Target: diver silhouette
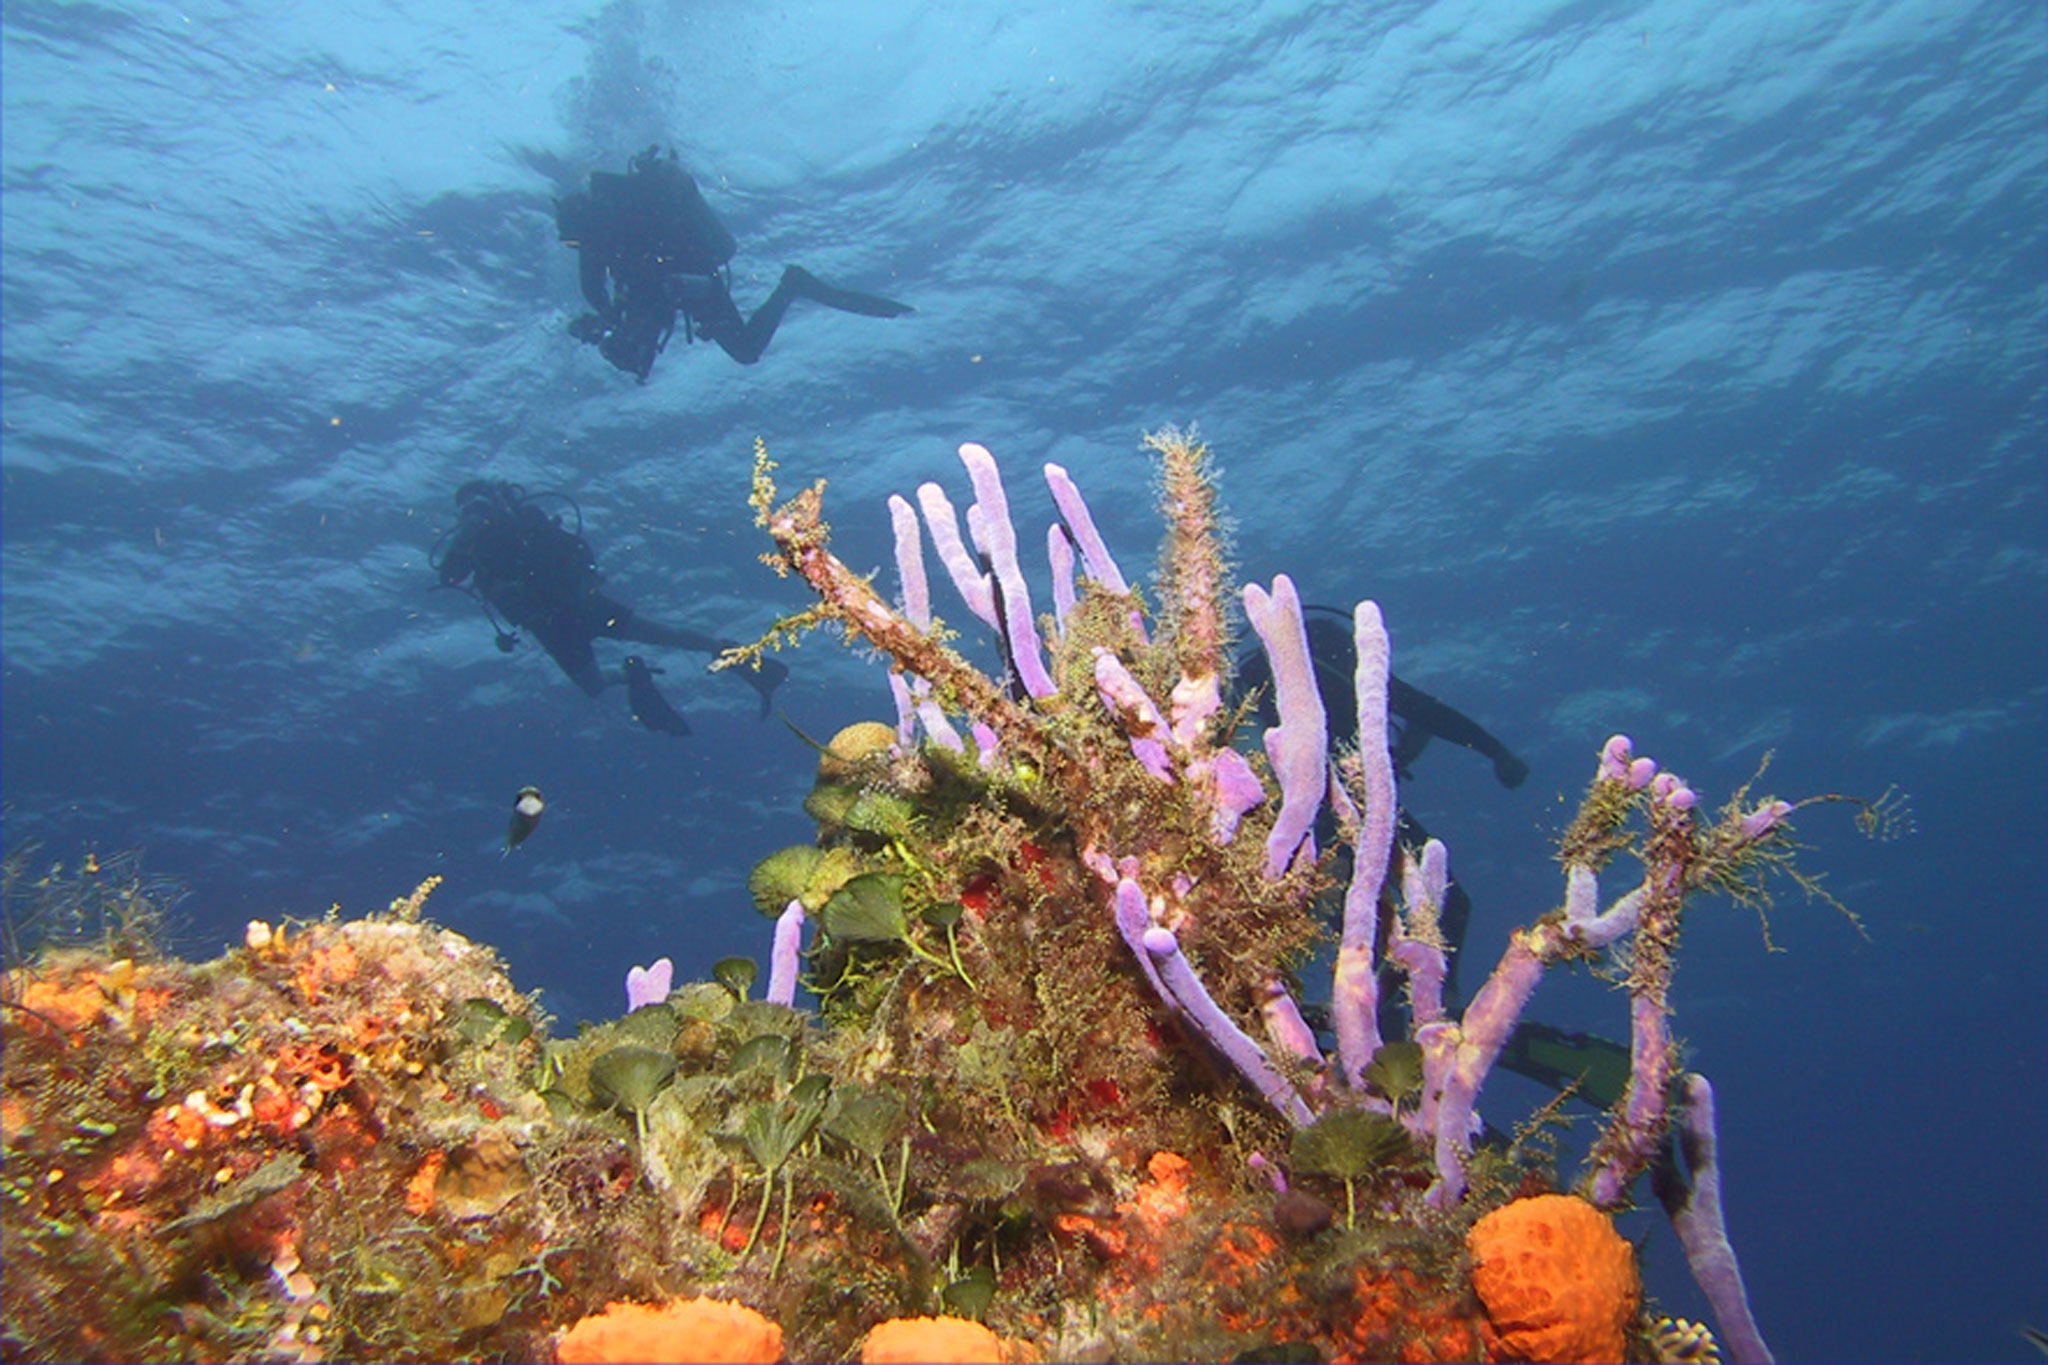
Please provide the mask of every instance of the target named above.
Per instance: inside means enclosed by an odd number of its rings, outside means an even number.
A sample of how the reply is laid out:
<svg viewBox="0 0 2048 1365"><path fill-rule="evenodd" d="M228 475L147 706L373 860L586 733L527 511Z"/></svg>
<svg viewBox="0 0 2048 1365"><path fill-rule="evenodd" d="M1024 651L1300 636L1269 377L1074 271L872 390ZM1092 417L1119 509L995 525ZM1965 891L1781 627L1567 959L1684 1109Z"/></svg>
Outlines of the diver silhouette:
<svg viewBox="0 0 2048 1365"><path fill-rule="evenodd" d="M556 200L558 238L578 250L580 290L593 311L571 321L569 332L587 344L596 344L609 363L645 382L681 318L686 343L701 338L714 342L743 365L757 363L792 303L801 298L841 311L886 319L914 311L906 304L829 285L798 265L787 267L774 290L751 317L743 317L732 297L727 266L737 244L671 151L665 156L653 145L632 159L625 174L593 170L589 189Z"/></svg>
<svg viewBox="0 0 2048 1365"><path fill-rule="evenodd" d="M580 508L575 531L538 504L554 498L576 507L563 493L529 492L517 484L493 480L471 480L455 491L459 522L438 541L429 559L442 587L458 589L476 598L492 621L499 650L509 653L519 642L511 627L528 631L569 678L592 697L615 685L626 685L634 718L653 731L687 736L689 726L653 686L653 669L637 655L627 656L620 671L606 672L598 664L592 642L600 637L707 653L733 648L733 642L648 619L604 591L594 555L581 533ZM766 716L772 692L788 674L784 664L763 658L758 669L738 668L735 675L760 695L760 715Z"/></svg>

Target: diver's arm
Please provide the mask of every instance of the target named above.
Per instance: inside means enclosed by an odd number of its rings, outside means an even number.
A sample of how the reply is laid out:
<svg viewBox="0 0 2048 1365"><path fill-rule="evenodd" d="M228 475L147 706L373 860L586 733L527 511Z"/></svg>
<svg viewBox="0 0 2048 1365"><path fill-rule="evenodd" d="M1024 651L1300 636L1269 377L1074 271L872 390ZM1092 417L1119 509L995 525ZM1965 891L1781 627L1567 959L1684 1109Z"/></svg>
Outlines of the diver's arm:
<svg viewBox="0 0 2048 1365"><path fill-rule="evenodd" d="M610 296L606 267L598 252L586 246L579 253L579 282L582 294L591 307L609 324L616 321L616 307Z"/></svg>
<svg viewBox="0 0 2048 1365"><path fill-rule="evenodd" d="M464 526L456 532L447 544L440 560L436 567L442 586L453 587L460 585L478 566L475 538L470 527Z"/></svg>

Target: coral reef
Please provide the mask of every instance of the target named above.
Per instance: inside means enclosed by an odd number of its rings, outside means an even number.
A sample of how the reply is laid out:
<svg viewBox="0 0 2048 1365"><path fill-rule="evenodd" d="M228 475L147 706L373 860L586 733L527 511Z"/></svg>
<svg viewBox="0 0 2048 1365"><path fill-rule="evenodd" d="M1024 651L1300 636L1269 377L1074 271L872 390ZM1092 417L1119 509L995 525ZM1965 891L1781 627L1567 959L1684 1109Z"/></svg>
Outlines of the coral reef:
<svg viewBox="0 0 2048 1365"><path fill-rule="evenodd" d="M1433 927L1448 875L1442 846L1395 848L1393 779L1384 744L1333 752L1291 582L1244 589L1245 614L1272 661L1279 723L1254 738L1229 693L1234 616L1205 451L1187 435L1157 435L1168 531L1155 601L1124 580L1066 472L1051 465L1053 613L1034 616L994 460L970 446L967 533L936 483L892 504L903 597L893 606L830 553L818 487L779 504L761 452L754 501L777 567L809 582L819 602L743 656L828 622L889 658L898 723L857 726L823 746L807 808L818 838L762 860L749 889L775 928L764 999L744 959L674 986L665 960L628 977L629 1013L559 1039L489 951L421 918L432 884L366 918L251 926L243 947L199 966L153 957L133 938L39 952L5 980L4 1346L9 1357L307 1359L764 1358L1249 1359L1708 1358L1712 1338L1637 1305L1633 1256L1607 1219L1652 1167L1688 1246L1711 1258L1720 1312L1741 1300L1713 1165L1711 1094L1677 1073L1665 1012L1684 904L1701 890L1748 894L1787 857L1790 804L1738 795L1709 822L1688 787L1611 740L1563 842L1564 902L1519 931L1484 989L1455 1018L1441 995L1447 945ZM1632 1079L1568 1199L1541 1143L1475 1144L1477 1099L1509 1028L1548 967L1610 964L1631 992ZM964 600L1002 642L1003 678L975 669L950 646L923 573L923 531ZM1333 1056L1294 999L1340 899ZM1368 603L1357 612L1359 734L1385 733L1385 632ZM1571 1217L1498 1240L1502 1225L1562 1204ZM1315 841L1325 802L1353 872ZM1594 1263L1600 1292L1541 1288ZM1632 888L1603 904L1598 881L1633 861Z"/></svg>

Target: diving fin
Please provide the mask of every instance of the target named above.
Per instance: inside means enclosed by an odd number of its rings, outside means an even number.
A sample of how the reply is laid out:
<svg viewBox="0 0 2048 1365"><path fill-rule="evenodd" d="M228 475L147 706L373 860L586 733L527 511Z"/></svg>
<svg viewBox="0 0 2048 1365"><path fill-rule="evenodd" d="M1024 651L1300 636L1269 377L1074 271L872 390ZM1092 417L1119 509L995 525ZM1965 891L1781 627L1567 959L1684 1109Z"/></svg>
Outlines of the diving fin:
<svg viewBox="0 0 2048 1365"><path fill-rule="evenodd" d="M691 730L684 718L660 694L653 684L653 670L638 655L627 657L624 662L624 672L633 718L648 729L681 737L691 735Z"/></svg>
<svg viewBox="0 0 2048 1365"><path fill-rule="evenodd" d="M837 310L872 317L896 317L915 311L911 306L879 296L857 292L829 285L800 266L791 266L784 272L797 295Z"/></svg>
<svg viewBox="0 0 2048 1365"><path fill-rule="evenodd" d="M1613 1107L1625 1094L1632 1068L1629 1046L1594 1034L1572 1032L1541 1023L1526 1021L1516 1026L1500 1056L1500 1065L1561 1092L1576 1083L1576 1097L1600 1111Z"/></svg>
<svg viewBox="0 0 2048 1365"><path fill-rule="evenodd" d="M734 664L730 671L759 695L760 707L757 719L766 719L770 710L773 692L788 676L788 667L780 661L758 655L753 663Z"/></svg>

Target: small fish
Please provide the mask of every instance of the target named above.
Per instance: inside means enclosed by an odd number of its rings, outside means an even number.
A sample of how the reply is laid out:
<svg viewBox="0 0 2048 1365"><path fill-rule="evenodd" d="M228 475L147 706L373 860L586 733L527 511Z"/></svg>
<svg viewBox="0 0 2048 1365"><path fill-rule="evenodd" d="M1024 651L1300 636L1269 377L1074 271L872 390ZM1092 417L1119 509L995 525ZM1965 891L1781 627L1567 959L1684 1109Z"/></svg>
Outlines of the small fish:
<svg viewBox="0 0 2048 1365"><path fill-rule="evenodd" d="M545 810L545 805L540 791L536 786L528 785L521 788L515 797L504 852L508 853L519 845L536 829Z"/></svg>

